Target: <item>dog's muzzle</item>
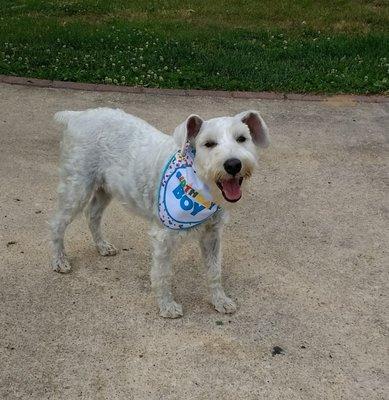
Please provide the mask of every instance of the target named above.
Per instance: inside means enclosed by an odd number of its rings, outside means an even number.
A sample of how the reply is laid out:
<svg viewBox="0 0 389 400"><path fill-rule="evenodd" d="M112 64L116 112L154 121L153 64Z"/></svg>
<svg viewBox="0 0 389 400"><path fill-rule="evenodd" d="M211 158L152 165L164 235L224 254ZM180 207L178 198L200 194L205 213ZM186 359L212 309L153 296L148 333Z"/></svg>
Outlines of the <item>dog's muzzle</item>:
<svg viewBox="0 0 389 400"><path fill-rule="evenodd" d="M237 202L242 196L241 185L243 181L243 177L235 177L233 178L221 179L216 182L216 183L218 187L221 191L223 195L224 198L229 202Z"/></svg>
<svg viewBox="0 0 389 400"><path fill-rule="evenodd" d="M224 165L223 165L226 172L231 175L234 176L240 172L242 168L242 164L240 160L236 158L231 158L224 162Z"/></svg>
<svg viewBox="0 0 389 400"><path fill-rule="evenodd" d="M242 171L242 162L236 158L232 158L225 161L223 165L224 169L227 173L228 177L217 180L216 183L218 187L221 191L225 199L229 202L237 202L242 196L241 185L243 181L243 176L236 176Z"/></svg>

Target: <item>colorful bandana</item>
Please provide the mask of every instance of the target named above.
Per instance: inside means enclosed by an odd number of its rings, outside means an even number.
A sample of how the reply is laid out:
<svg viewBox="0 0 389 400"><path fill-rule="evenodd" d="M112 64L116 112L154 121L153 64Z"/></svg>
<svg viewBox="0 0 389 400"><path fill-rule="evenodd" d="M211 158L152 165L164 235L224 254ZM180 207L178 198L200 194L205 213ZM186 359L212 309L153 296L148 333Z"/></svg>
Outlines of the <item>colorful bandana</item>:
<svg viewBox="0 0 389 400"><path fill-rule="evenodd" d="M218 205L213 202L208 186L203 183L197 176L193 166L195 151L188 143L183 154L179 149L167 163L162 177L158 195L158 212L161 222L167 227L175 230L192 228L200 224L209 218L219 210Z"/></svg>

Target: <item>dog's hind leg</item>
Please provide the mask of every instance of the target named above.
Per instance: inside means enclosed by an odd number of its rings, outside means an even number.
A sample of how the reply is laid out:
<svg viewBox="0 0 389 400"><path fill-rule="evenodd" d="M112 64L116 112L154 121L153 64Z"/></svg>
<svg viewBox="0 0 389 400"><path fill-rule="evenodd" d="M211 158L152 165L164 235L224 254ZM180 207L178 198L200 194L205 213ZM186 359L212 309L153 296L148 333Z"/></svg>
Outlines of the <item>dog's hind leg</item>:
<svg viewBox="0 0 389 400"><path fill-rule="evenodd" d="M100 187L94 192L90 201L86 208L85 213L92 236L98 250L101 255L106 256L111 256L117 254L117 249L103 238L101 230L101 222L103 213L105 209L111 201L111 195L107 193L104 189Z"/></svg>
<svg viewBox="0 0 389 400"><path fill-rule="evenodd" d="M82 180L78 180L73 177L66 178L63 178L58 189L58 209L51 221L51 227L53 251L52 267L56 272L65 273L69 272L71 268L69 261L67 259L64 247L64 236L67 227L82 210L90 198L92 191L91 185L86 185L82 183Z"/></svg>

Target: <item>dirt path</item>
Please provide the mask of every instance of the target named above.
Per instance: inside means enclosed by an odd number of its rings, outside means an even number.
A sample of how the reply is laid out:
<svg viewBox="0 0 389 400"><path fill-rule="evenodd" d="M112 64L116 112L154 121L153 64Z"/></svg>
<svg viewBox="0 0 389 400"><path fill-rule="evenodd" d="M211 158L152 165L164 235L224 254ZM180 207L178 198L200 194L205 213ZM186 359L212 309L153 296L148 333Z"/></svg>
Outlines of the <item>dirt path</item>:
<svg viewBox="0 0 389 400"><path fill-rule="evenodd" d="M385 195L388 153L388 104L280 101L89 92L37 88L0 84L0 313L0 399L15 399L310 399L383 399L388 390L387 372L388 270L388 201ZM56 170L60 132L52 119L53 112L64 109L82 109L98 106L118 107L143 118L168 133L189 114L195 112L206 118L252 108L260 110L272 131L272 147L263 154L259 173L253 178L250 191L232 216L224 238L224 275L227 292L238 301L239 309L234 316L219 316L209 305L198 248L195 243L184 246L176 260L175 292L184 307L185 315L181 320L165 320L158 317L148 279L150 259L146 224L136 216L126 214L116 202L109 208L104 223L107 236L122 251L114 258L101 258L94 249L83 217L72 225L67 235L67 247L75 270L65 277L49 269L48 220L55 206ZM273 349L276 345L283 349L282 354Z"/></svg>

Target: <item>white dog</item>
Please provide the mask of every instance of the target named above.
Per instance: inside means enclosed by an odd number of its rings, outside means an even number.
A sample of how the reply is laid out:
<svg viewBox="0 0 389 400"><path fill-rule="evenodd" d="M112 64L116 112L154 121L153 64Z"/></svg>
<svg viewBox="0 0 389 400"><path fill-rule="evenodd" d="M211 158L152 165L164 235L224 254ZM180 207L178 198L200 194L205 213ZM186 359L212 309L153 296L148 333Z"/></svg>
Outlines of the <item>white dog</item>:
<svg viewBox="0 0 389 400"><path fill-rule="evenodd" d="M212 303L217 311L230 314L236 310L236 304L225 294L221 281L221 253L220 240L226 204L240 200L245 180L250 177L257 162L257 147L266 147L269 143L267 126L257 111L247 111L232 117L221 117L203 121L198 115L192 115L175 129L173 136L166 135L144 121L121 110L99 108L82 111L64 111L56 114L55 119L67 126L61 144L59 199L58 210L52 221L52 237L54 252L52 264L55 271L65 273L71 269L64 250L64 236L66 228L78 213L85 208L89 227L100 255L115 255L117 250L103 238L100 227L102 215L112 197L116 197L124 205L147 218L152 224L150 233L153 250L153 264L151 270L151 282L159 307L161 316L175 318L183 315L182 306L174 301L171 291L171 252L186 237L196 235L199 239L209 281Z"/></svg>

